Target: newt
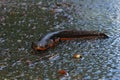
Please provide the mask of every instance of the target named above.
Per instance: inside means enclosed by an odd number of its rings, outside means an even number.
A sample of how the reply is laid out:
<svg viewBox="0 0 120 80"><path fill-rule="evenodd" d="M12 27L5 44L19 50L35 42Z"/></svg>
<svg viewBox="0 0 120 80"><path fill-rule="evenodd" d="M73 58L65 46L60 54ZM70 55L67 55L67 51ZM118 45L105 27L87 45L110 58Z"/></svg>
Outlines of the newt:
<svg viewBox="0 0 120 80"><path fill-rule="evenodd" d="M34 52L35 53L41 51L45 51L50 48L54 46L55 46L55 44L61 41L65 40L78 39L76 38L82 39L86 39L84 40L89 39L105 39L109 37L105 34L100 32L94 31L86 31L72 30L61 30L59 31L49 33L40 40L41 41L36 42L32 42L32 45L31 46Z"/></svg>

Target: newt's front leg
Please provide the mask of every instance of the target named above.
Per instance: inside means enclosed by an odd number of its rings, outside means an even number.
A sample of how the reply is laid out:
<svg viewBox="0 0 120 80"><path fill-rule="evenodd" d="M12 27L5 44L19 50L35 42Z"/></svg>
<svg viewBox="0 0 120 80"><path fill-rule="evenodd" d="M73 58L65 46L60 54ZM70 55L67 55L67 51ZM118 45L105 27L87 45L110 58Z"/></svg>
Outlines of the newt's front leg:
<svg viewBox="0 0 120 80"><path fill-rule="evenodd" d="M49 47L54 47L60 40L60 38L55 38L57 39L51 39L48 44Z"/></svg>

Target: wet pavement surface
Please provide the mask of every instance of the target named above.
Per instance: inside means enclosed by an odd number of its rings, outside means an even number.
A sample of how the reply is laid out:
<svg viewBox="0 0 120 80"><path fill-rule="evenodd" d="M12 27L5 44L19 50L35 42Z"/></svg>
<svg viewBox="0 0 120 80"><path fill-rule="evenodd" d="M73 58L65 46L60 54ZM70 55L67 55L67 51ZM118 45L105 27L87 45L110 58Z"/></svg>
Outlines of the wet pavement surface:
<svg viewBox="0 0 120 80"><path fill-rule="evenodd" d="M0 3L0 80L119 80L120 78L120 4L119 0L82 0L70 0L68 1L64 0L60 1L38 0L29 0L31 1L23 0L19 1L13 0L1 0ZM59 44L54 48L42 53L37 55L31 54L31 42L37 41L46 34L53 31L63 30L64 29L68 29L89 30L95 30L106 34L110 37L108 39L100 40L75 40L63 42ZM81 55L82 57L73 58L75 54Z"/></svg>

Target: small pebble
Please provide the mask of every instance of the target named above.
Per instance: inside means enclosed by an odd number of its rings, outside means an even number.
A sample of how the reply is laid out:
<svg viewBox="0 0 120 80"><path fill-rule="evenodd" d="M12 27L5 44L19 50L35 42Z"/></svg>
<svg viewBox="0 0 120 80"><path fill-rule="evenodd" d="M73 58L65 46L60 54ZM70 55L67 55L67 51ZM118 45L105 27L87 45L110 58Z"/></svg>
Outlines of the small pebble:
<svg viewBox="0 0 120 80"><path fill-rule="evenodd" d="M74 58L79 59L77 58L82 58L82 55L78 54L74 54L73 57Z"/></svg>
<svg viewBox="0 0 120 80"><path fill-rule="evenodd" d="M60 70L57 72L61 75L66 75L68 73L64 70Z"/></svg>

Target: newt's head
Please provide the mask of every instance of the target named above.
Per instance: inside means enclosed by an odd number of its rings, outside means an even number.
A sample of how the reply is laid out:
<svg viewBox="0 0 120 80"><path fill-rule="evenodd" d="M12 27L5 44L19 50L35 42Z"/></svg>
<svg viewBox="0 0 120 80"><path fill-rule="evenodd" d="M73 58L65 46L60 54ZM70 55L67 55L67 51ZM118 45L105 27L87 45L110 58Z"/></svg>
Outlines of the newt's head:
<svg viewBox="0 0 120 80"><path fill-rule="evenodd" d="M54 47L54 43L53 40L48 40L50 41L44 40L43 40L36 42L32 42L31 48L32 48L35 53L37 52L44 51L51 47Z"/></svg>
<svg viewBox="0 0 120 80"><path fill-rule="evenodd" d="M40 44L40 42L32 42L32 45L31 46L34 51L43 51L47 49L47 47Z"/></svg>

